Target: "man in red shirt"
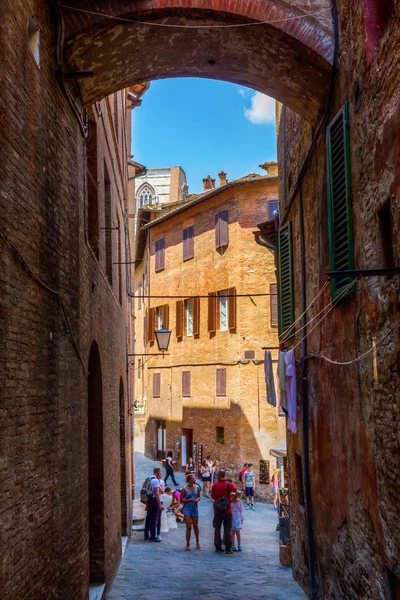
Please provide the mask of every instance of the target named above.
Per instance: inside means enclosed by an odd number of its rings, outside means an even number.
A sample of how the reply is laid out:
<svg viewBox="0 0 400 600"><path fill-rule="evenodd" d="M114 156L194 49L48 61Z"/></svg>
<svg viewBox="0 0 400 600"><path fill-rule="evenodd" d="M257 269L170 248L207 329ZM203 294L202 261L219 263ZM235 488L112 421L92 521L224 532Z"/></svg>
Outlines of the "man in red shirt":
<svg viewBox="0 0 400 600"><path fill-rule="evenodd" d="M231 538L232 516L232 509L230 503L229 507L221 513L214 511L214 515L213 526L215 531L214 536L214 541L216 552L222 553L223 551L221 543L221 526L223 525L224 529L225 549L225 554L232 554L231 546L232 546ZM234 484L225 480L225 470L219 470L218 475L218 481L212 485L211 496L215 504L218 499L225 497L230 501L232 493L238 491Z"/></svg>

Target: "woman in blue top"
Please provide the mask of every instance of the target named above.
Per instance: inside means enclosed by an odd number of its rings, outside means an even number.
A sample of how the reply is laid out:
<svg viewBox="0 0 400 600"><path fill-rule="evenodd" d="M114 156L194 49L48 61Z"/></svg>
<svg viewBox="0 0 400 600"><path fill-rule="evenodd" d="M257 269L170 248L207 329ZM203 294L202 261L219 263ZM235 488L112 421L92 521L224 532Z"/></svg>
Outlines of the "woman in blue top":
<svg viewBox="0 0 400 600"><path fill-rule="evenodd" d="M191 551L190 545L191 531L193 525L194 532L196 539L196 548L200 549L199 537L198 518L199 514L198 509L198 503L200 500L200 490L198 485L196 485L196 480L195 475L191 473L186 476L187 485L181 490L181 502L183 505L183 513L186 523L186 550Z"/></svg>

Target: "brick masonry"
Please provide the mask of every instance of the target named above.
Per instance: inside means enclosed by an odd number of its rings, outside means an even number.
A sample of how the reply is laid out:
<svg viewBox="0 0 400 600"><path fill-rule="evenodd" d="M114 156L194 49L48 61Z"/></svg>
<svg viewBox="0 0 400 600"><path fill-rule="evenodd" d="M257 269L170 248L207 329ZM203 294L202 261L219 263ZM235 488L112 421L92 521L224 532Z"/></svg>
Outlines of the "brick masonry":
<svg viewBox="0 0 400 600"><path fill-rule="evenodd" d="M0 184L0 225L35 275L61 295L70 328L69 334L56 296L35 282L4 240L0 239L1 320L0 345L1 379L0 489L1 537L0 596L4 599L87 598L89 580L88 443L88 386L86 372L93 339L98 344L102 369L104 469L104 580L109 584L121 558L121 525L130 515L121 516L121 505L128 511L131 485L130 432L126 399L123 408L126 447L124 453L126 478L125 505L121 494L120 423L120 382L127 391L125 347L128 306L125 291L125 271L121 270L123 291L122 307L119 300L118 269L114 267L112 287L105 276L105 233L100 229L100 258L98 263L87 242L86 189L86 145L77 122L59 86L56 75L55 21L47 2L8 2L2 5L0 87ZM117 98L117 111L120 121L120 139L115 139L114 100L101 101L102 118L95 112L98 134L98 175L100 227L104 227L103 165L110 171L111 214L123 224L126 176L124 163L126 150L121 133L124 123L123 92ZM40 69L36 63L28 45L27 18L32 13L40 28ZM113 230L113 262L118 254L117 233L123 234ZM83 361L83 367L71 341L71 333ZM122 261L126 250L122 243Z"/></svg>
<svg viewBox="0 0 400 600"><path fill-rule="evenodd" d="M385 599L397 597L399 588L400 539L398 526L399 468L399 363L400 341L397 329L378 350L375 362L371 355L355 365L341 367L320 361L309 361L311 488L317 563L317 578L323 599ZM332 119L346 100L350 102L350 130L356 268L384 267L385 246L393 244L394 265L400 265L399 233L400 179L399 164L399 77L400 67L398 19L394 16L399 10L399 2L391 2L392 15L379 30L381 35L371 53L369 39L371 23L363 12L363 2L339 2L340 68L328 120ZM399 318L400 307L398 277L366 277L357 283L358 293L333 311L308 337L308 352L319 350L339 361L350 360L370 349L373 337L380 338ZM323 282L329 267L325 140L322 134L302 186L305 216L307 303L311 301ZM292 221L294 229L293 251L295 264L300 264L299 199L296 195L290 209L285 206L284 172L286 176L287 203L291 199L300 168L313 134L311 127L287 108L284 122L280 122L279 151L281 182L281 214ZM291 504L294 574L308 590L308 563L304 508L298 493L300 482L294 467L295 453L302 458L302 430L290 440ZM380 233L378 211L389 200L392 225L392 241ZM296 316L301 313L301 275L298 268L295 273ZM317 313L330 301L328 290L314 308ZM302 420L302 401L299 393L299 424ZM378 19L380 2L369 2L364 5L375 5ZM286 166L284 162L284 129L286 133Z"/></svg>

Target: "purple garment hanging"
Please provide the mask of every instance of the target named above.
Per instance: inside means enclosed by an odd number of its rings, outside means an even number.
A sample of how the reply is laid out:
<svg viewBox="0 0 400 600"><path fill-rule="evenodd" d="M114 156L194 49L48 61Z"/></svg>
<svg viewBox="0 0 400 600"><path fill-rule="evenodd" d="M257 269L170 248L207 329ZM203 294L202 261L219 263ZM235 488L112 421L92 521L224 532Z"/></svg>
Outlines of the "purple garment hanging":
<svg viewBox="0 0 400 600"><path fill-rule="evenodd" d="M293 433L297 433L297 412L296 389L296 379L295 356L294 349L287 351L285 356L286 370L286 388L287 396L288 418L288 423L287 421L288 429Z"/></svg>

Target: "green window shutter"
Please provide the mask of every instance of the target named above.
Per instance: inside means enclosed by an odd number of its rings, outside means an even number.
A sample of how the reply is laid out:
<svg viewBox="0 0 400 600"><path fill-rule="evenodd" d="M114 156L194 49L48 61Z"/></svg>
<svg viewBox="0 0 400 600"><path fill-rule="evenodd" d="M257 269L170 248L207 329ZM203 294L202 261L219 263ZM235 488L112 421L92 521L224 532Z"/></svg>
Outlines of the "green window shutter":
<svg viewBox="0 0 400 600"><path fill-rule="evenodd" d="M329 243L330 253L330 265L332 271L349 270L354 270L354 243L353 238L351 174L350 163L349 116L348 102L343 107L335 117L328 127L326 136L327 158L328 208ZM331 284L331 299L336 298L345 287L349 285L354 278L346 276L339 278L333 278ZM345 295L346 297L354 293L355 285Z"/></svg>
<svg viewBox="0 0 400 600"><path fill-rule="evenodd" d="M293 279L292 231L292 225L290 221L277 230L277 273L278 277L277 281L278 297L278 330L280 336L290 328L294 320L294 302ZM294 327L291 334L294 335Z"/></svg>

